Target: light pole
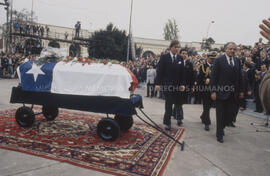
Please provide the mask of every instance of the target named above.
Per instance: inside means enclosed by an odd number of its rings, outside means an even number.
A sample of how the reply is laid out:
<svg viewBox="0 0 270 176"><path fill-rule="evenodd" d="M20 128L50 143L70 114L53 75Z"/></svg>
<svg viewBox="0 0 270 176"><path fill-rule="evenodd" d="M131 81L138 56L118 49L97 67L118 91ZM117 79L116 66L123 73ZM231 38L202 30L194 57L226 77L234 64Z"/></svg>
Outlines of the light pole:
<svg viewBox="0 0 270 176"><path fill-rule="evenodd" d="M210 28L213 23L215 23L215 21L210 21L210 24L209 22L207 29L206 36L204 39L203 37L202 44L201 48L204 50L206 45L209 32Z"/></svg>
<svg viewBox="0 0 270 176"><path fill-rule="evenodd" d="M129 29L128 39L127 54L127 58L126 59L128 64L129 56L130 47L131 37L131 26L132 22L131 24L132 20L132 16L133 4L133 0L131 0L131 9L130 14Z"/></svg>
<svg viewBox="0 0 270 176"><path fill-rule="evenodd" d="M215 23L215 21L211 21L208 26L206 36L205 40L206 39L207 40L210 28L213 23Z"/></svg>
<svg viewBox="0 0 270 176"><path fill-rule="evenodd" d="M6 14L6 24L5 28L6 26L5 33L6 36L5 37L5 51L7 54L9 43L9 37L10 33L9 28L9 22L8 24L9 20L9 5L10 5L8 1L9 0L4 0L4 3L0 2L0 6L1 5L5 6Z"/></svg>

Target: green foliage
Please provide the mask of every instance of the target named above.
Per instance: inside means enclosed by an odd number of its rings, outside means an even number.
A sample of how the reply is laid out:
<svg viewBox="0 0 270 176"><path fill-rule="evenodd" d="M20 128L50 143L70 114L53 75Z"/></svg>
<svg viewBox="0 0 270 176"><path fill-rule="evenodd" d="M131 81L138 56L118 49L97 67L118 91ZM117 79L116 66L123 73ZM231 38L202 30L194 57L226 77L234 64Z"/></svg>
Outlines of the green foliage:
<svg viewBox="0 0 270 176"><path fill-rule="evenodd" d="M103 30L95 31L91 38L90 38L93 42L88 48L89 56L91 57L103 59L107 58L112 59L123 61L126 60L127 50L127 42L128 38L125 31L120 30L115 27L114 27L112 23L109 23L105 30Z"/></svg>
<svg viewBox="0 0 270 176"><path fill-rule="evenodd" d="M37 22L38 18L35 14L35 12L33 12L33 18L32 20L32 16L31 12L30 12L26 9L25 8L20 11L16 10L14 10L12 11L13 19L13 21L20 23L24 22L25 23L29 23L33 21L35 23Z"/></svg>
<svg viewBox="0 0 270 176"><path fill-rule="evenodd" d="M165 25L163 31L164 29L163 36L164 34L164 39L167 40L178 40L179 38L179 34L178 36L179 31L178 26L176 23L175 19L169 19L167 23Z"/></svg>

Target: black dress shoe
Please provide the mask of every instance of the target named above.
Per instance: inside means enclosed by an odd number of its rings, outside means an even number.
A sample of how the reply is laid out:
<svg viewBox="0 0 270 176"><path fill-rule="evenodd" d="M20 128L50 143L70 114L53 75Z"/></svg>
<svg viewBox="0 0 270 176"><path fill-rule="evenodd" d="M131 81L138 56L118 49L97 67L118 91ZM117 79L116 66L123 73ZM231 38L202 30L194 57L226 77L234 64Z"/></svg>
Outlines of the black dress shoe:
<svg viewBox="0 0 270 176"><path fill-rule="evenodd" d="M205 125L205 131L209 131L210 130L209 125Z"/></svg>
<svg viewBox="0 0 270 176"><path fill-rule="evenodd" d="M165 130L171 130L171 125L165 125Z"/></svg>
<svg viewBox="0 0 270 176"><path fill-rule="evenodd" d="M177 120L177 125L180 126L183 124L182 120Z"/></svg>
<svg viewBox="0 0 270 176"><path fill-rule="evenodd" d="M225 142L224 141L222 136L218 137L217 136L217 141L221 143Z"/></svg>

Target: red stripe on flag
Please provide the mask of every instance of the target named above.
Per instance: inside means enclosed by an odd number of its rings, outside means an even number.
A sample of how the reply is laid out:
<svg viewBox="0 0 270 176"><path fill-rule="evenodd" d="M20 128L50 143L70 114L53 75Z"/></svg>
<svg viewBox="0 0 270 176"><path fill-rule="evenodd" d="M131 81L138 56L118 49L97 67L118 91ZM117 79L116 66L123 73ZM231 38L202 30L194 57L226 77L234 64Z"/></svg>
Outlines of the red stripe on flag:
<svg viewBox="0 0 270 176"><path fill-rule="evenodd" d="M133 73L134 72L132 72L127 68L125 67L131 76L133 81L132 82L131 89L133 92L136 88L138 84L138 81L136 77Z"/></svg>

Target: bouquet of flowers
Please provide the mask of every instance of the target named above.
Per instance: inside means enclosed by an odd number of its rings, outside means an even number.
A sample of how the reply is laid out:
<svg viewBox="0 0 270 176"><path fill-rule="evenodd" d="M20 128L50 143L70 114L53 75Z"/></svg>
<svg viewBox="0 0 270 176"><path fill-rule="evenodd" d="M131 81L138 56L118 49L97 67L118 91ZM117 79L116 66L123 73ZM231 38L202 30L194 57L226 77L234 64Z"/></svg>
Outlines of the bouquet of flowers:
<svg viewBox="0 0 270 176"><path fill-rule="evenodd" d="M66 53L67 53L65 48L61 48L45 47L47 48L43 48L43 50L42 50L39 58L37 59L36 64L38 65L42 65L47 62L58 62L62 60L66 57Z"/></svg>
<svg viewBox="0 0 270 176"><path fill-rule="evenodd" d="M120 62L116 60L104 59L100 59L86 58L78 57L80 58L74 57L76 58L69 57L64 58L62 61L68 63L68 62L77 63L82 63L80 64L84 65L88 64L89 65L93 63L101 63L105 65L109 65L109 66L113 64L120 64Z"/></svg>

